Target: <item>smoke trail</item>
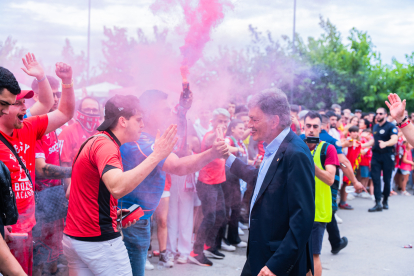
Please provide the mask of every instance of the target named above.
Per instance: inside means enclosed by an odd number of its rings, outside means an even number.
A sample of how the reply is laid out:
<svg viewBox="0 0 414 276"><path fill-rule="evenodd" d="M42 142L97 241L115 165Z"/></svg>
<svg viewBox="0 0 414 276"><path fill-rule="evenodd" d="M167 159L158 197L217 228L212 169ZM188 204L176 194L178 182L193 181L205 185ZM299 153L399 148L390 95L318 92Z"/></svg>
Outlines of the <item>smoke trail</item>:
<svg viewBox="0 0 414 276"><path fill-rule="evenodd" d="M161 11L167 11L171 9L174 4L178 4L182 7L188 30L185 36L185 44L179 48L182 56L181 68L180 69L183 81L186 81L189 74L189 70L202 56L204 47L209 40L212 29L218 26L224 18L224 8L227 7L232 8L233 6L229 0L200 0L196 1L196 6L190 4L192 4L190 0L156 0L154 4L151 7L154 13Z"/></svg>

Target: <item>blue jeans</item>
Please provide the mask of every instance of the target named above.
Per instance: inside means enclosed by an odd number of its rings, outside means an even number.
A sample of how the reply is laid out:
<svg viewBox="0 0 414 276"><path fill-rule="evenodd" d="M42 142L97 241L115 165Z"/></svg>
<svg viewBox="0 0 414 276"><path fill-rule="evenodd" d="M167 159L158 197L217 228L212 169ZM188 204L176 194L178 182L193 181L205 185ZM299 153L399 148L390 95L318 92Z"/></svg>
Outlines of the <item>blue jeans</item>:
<svg viewBox="0 0 414 276"><path fill-rule="evenodd" d="M123 228L124 242L127 249L132 269L133 276L144 276L145 270L145 265L147 257L148 250L150 245L150 235L151 237L150 228L150 219L143 219L145 220L140 220L134 225L128 228L124 229Z"/></svg>

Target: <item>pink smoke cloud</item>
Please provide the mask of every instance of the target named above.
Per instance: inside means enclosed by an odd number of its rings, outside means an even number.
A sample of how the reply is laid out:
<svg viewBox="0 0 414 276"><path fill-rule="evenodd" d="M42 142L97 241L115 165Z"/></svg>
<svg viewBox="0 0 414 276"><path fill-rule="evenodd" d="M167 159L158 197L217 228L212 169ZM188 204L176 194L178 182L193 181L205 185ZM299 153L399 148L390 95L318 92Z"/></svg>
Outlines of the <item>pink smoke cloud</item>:
<svg viewBox="0 0 414 276"><path fill-rule="evenodd" d="M230 1L226 0L200 0L196 1L196 5L192 5L193 2L189 0L156 0L151 8L154 13L161 12L168 12L174 4L179 4L183 10L186 23L188 27L187 33L185 34L184 45L179 48L182 56L181 68L180 69L183 81L187 81L190 69L203 55L203 51L206 44L212 38L210 37L212 29L218 26L224 18L224 8L234 8Z"/></svg>

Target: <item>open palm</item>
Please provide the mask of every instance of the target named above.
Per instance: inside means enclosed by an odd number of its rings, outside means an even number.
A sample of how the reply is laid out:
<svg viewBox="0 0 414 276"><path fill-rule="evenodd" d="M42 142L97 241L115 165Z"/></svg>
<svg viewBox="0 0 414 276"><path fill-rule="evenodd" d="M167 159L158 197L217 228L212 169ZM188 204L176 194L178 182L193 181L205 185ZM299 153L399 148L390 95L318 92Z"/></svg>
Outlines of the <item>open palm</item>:
<svg viewBox="0 0 414 276"><path fill-rule="evenodd" d="M25 58L22 58L22 59L24 66L25 67L21 68L25 73L38 79L39 79L43 78L44 74L44 71L42 67L38 62L36 59L34 54L33 53L29 53L25 55Z"/></svg>
<svg viewBox="0 0 414 276"><path fill-rule="evenodd" d="M388 101L385 102L388 107L390 111L390 115L398 122L400 122L404 117L404 113L406 105L406 100L401 101L400 97L396 94L395 93L391 93L388 97Z"/></svg>

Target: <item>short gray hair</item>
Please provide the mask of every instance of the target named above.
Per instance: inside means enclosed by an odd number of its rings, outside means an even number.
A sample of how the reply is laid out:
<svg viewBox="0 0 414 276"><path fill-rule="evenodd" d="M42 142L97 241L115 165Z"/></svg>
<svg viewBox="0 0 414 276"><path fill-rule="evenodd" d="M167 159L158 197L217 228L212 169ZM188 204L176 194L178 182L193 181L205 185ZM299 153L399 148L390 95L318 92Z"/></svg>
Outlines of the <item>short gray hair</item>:
<svg viewBox="0 0 414 276"><path fill-rule="evenodd" d="M212 114L213 116L213 120L215 120L217 116L222 115L226 116L229 120L230 118L231 117L229 112L227 112L229 111L223 108L218 108L214 110Z"/></svg>
<svg viewBox="0 0 414 276"><path fill-rule="evenodd" d="M279 124L283 129L290 126L291 124L290 106L285 93L283 93L280 89L276 88L271 88L265 90L260 93L254 95L251 99L248 104L248 108L251 109L255 107L259 107L266 115L279 115Z"/></svg>
<svg viewBox="0 0 414 276"><path fill-rule="evenodd" d="M338 104L332 104L331 109L334 109L332 110L339 108L341 110L342 110L341 106Z"/></svg>

